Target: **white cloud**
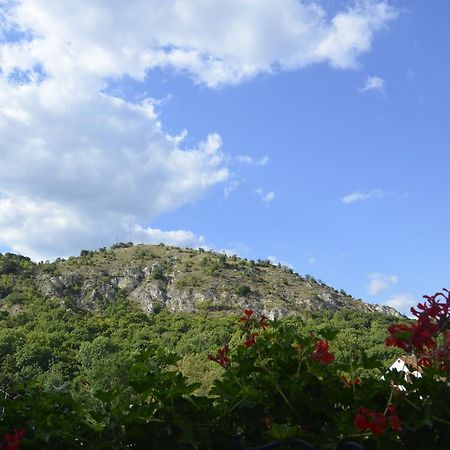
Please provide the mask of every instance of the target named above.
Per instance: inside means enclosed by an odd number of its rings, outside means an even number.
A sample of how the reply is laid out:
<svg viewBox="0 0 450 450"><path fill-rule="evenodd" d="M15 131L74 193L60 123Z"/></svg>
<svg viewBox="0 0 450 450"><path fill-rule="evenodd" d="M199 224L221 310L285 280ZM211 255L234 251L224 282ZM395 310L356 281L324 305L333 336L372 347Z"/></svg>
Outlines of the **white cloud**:
<svg viewBox="0 0 450 450"><path fill-rule="evenodd" d="M411 316L410 308L417 305L418 301L413 295L406 293L400 293L386 300L383 304L390 306L396 309L407 316Z"/></svg>
<svg viewBox="0 0 450 450"><path fill-rule="evenodd" d="M49 79L38 85L12 86L0 78L0 151L2 158L0 169L0 191L3 196L0 211L0 234L2 242L20 252L39 258L45 258L77 252L79 248L94 247L113 241L114 235L122 233L130 216L138 223L148 223L159 215L200 198L212 186L229 178L224 157L220 150L221 140L217 134L212 134L192 148L181 149L177 139L170 139L164 132L150 100L136 105L95 92L78 94L56 79ZM62 97L50 105L52 95ZM66 109L60 108L59 101L64 101Z"/></svg>
<svg viewBox="0 0 450 450"><path fill-rule="evenodd" d="M129 0L125 9L121 2L106 0L79 1L19 0L2 4L0 23L2 38L0 42L0 233L2 244L37 258L61 256L114 241L115 234L126 234L129 218L142 227L141 237L151 239L157 232L144 226L161 214L198 199L212 186L226 181L229 176L219 134L212 133L196 145L181 147L186 131L176 136L167 135L155 109L155 100L141 98L139 103L112 97L111 81L118 82L125 76L140 80L151 77L153 68L167 68L186 73L196 81L212 87L238 83L261 73L297 69L310 64L324 62L339 68L355 68L359 55L370 50L374 35L397 15L384 1L360 1L354 6L330 18L317 3L294 0L231 0L227 1ZM273 200L274 192L260 193L266 204ZM25 38L6 42L11 33ZM196 241L200 238L184 234L185 239ZM268 163L263 157L258 164Z"/></svg>
<svg viewBox="0 0 450 450"><path fill-rule="evenodd" d="M265 166L269 161L269 157L265 156L259 159L255 159L250 156L246 155L242 155L237 157L238 162L244 164L260 166Z"/></svg>
<svg viewBox="0 0 450 450"><path fill-rule="evenodd" d="M368 285L366 286L367 288L368 295L376 295L394 285L398 284L399 280L398 276L394 275L387 275L380 273L370 273L367 275L370 281Z"/></svg>
<svg viewBox="0 0 450 450"><path fill-rule="evenodd" d="M235 255L242 258L250 249L247 245L240 243L230 243L230 247L224 248L218 249L220 250L215 250L216 252L223 253L228 256L233 256Z"/></svg>
<svg viewBox="0 0 450 450"><path fill-rule="evenodd" d="M272 202L275 197L275 193L272 191L268 192L264 192L262 188L257 188L256 190L255 188L255 193L258 194L261 199L261 201L267 205L271 202Z"/></svg>
<svg viewBox="0 0 450 450"><path fill-rule="evenodd" d="M240 186L240 181L236 180L234 180L228 184L224 187L224 193L225 197L227 197Z"/></svg>
<svg viewBox="0 0 450 450"><path fill-rule="evenodd" d="M402 194L392 191L384 191L380 189L375 189L367 192L355 191L341 198L342 203L348 204L365 201L371 199L384 199L386 198L398 200L403 199L407 197L406 193Z"/></svg>
<svg viewBox="0 0 450 450"><path fill-rule="evenodd" d="M163 242L169 245L198 248L204 245L204 237L195 235L194 233L185 230L163 231L158 229L137 225L133 227L132 233L133 241L142 243L153 244Z"/></svg>
<svg viewBox="0 0 450 450"><path fill-rule="evenodd" d="M280 264L281 265L287 267L291 269L294 269L293 265L292 265L289 263L281 261L276 257L274 256L268 256L268 258L267 258L271 263L272 265L276 266Z"/></svg>
<svg viewBox="0 0 450 450"><path fill-rule="evenodd" d="M177 0L129 0L125 11L120 1L98 0L83 3L73 0L58 2L51 0L21 0L10 13L7 21L17 23L21 30L28 30L40 38L20 46L3 46L2 65L7 72L16 66L26 70L38 62L43 62L46 70L59 76L75 70L101 77L122 75L126 73L136 78L143 78L148 68L167 67L188 72L197 80L210 86L226 83L236 83L262 72L297 69L310 64L326 62L337 68L356 68L358 56L370 50L374 35L396 17L398 13L384 0L360 0L331 18L318 2L291 0L229 0L225 2L217 0L192 0L188 2Z"/></svg>
<svg viewBox="0 0 450 450"><path fill-rule="evenodd" d="M382 190L377 189L367 192L356 191L348 195L341 198L341 201L346 204L349 204L357 202L363 201L374 198L380 199L384 197L384 194Z"/></svg>
<svg viewBox="0 0 450 450"><path fill-rule="evenodd" d="M313 264L317 263L316 262L316 259L312 257L308 259L308 263Z"/></svg>
<svg viewBox="0 0 450 450"><path fill-rule="evenodd" d="M386 82L382 78L375 76L368 76L366 79L363 87L359 89L358 88L359 92L376 91L385 94L385 90Z"/></svg>

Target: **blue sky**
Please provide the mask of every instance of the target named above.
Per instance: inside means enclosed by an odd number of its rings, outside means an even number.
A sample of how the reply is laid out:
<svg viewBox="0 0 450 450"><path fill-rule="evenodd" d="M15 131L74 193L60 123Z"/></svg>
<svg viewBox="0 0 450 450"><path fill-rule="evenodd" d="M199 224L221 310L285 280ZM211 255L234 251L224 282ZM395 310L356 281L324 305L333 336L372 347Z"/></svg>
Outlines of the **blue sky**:
<svg viewBox="0 0 450 450"><path fill-rule="evenodd" d="M0 180L0 251L16 251L38 260L78 254L81 249L109 245L117 239L206 247L256 259L269 257L370 302L389 304L405 312L422 297L449 285L448 238L448 180L450 123L449 3L445 1L371 1L232 0L217 2L163 0L131 1L124 11L121 2L93 1L83 5L76 1L28 0L24 2L0 2Z"/></svg>

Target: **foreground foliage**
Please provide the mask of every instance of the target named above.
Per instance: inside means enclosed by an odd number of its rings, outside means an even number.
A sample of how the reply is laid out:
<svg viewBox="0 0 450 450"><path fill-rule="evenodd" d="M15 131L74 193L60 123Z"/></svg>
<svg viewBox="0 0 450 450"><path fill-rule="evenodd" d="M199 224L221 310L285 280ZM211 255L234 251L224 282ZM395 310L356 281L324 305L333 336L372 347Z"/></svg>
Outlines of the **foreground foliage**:
<svg viewBox="0 0 450 450"><path fill-rule="evenodd" d="M449 366L449 300L446 292L430 297L414 311L417 321L395 324L385 316L345 311L301 319L293 317L273 322L249 309L239 318L161 313L149 316L130 308L125 297L95 313L69 308L40 297L24 279L12 278L10 273L28 269L26 260L3 268L2 282L13 306L20 305L19 310L4 309L0 324L1 390L0 434L4 436L3 449L77 449L228 449L237 434L244 446L259 445L272 440L296 437L307 440L322 449L333 449L339 441L349 439L361 443L368 449L450 449L450 427L448 370ZM415 354L420 365L421 376L405 381L404 374L386 369L399 354Z"/></svg>

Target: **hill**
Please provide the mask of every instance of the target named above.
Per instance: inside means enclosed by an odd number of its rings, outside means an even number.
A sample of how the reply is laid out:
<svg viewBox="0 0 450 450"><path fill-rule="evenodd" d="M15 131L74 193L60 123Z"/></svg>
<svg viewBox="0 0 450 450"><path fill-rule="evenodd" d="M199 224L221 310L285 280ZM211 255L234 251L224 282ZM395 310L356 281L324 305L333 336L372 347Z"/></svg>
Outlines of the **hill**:
<svg viewBox="0 0 450 450"><path fill-rule="evenodd" d="M402 316L395 309L385 306L368 304L354 298L343 291L339 291L310 276L301 276L288 267L279 264L274 266L269 260L253 261L210 251L171 247L163 245L147 245L117 244L110 249L102 248L97 251L82 250L80 256L48 263L33 264L29 259L10 254L1 255L0 266L0 275L20 276L46 297L57 299L68 308L79 308L95 311L123 296L144 312L153 313L165 310L172 312L193 312L208 311L212 314L222 315L238 312L250 307L272 319L292 314L300 315L345 309L364 312L379 312L396 317ZM18 292L13 292L0 279L0 296L5 304L14 304Z"/></svg>

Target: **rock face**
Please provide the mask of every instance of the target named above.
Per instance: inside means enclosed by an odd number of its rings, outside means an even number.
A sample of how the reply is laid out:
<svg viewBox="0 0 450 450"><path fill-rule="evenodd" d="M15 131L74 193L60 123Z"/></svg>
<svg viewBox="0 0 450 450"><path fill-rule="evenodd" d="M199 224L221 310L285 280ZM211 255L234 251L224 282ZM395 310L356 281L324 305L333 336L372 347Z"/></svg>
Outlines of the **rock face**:
<svg viewBox="0 0 450 450"><path fill-rule="evenodd" d="M236 312L246 308L251 308L273 319L292 314L345 308L364 311L376 311L392 316L402 316L395 309L385 306L367 304L310 277L302 277L286 267L273 265L266 261L256 262L200 250L183 249L163 246L146 246L140 245L93 252L85 252L84 256L58 262L53 273L39 273L36 277L37 286L43 295L59 299L62 304L93 310L103 307L107 303L126 297L130 301L145 312L154 313L164 309L174 312L214 311L218 313Z"/></svg>

